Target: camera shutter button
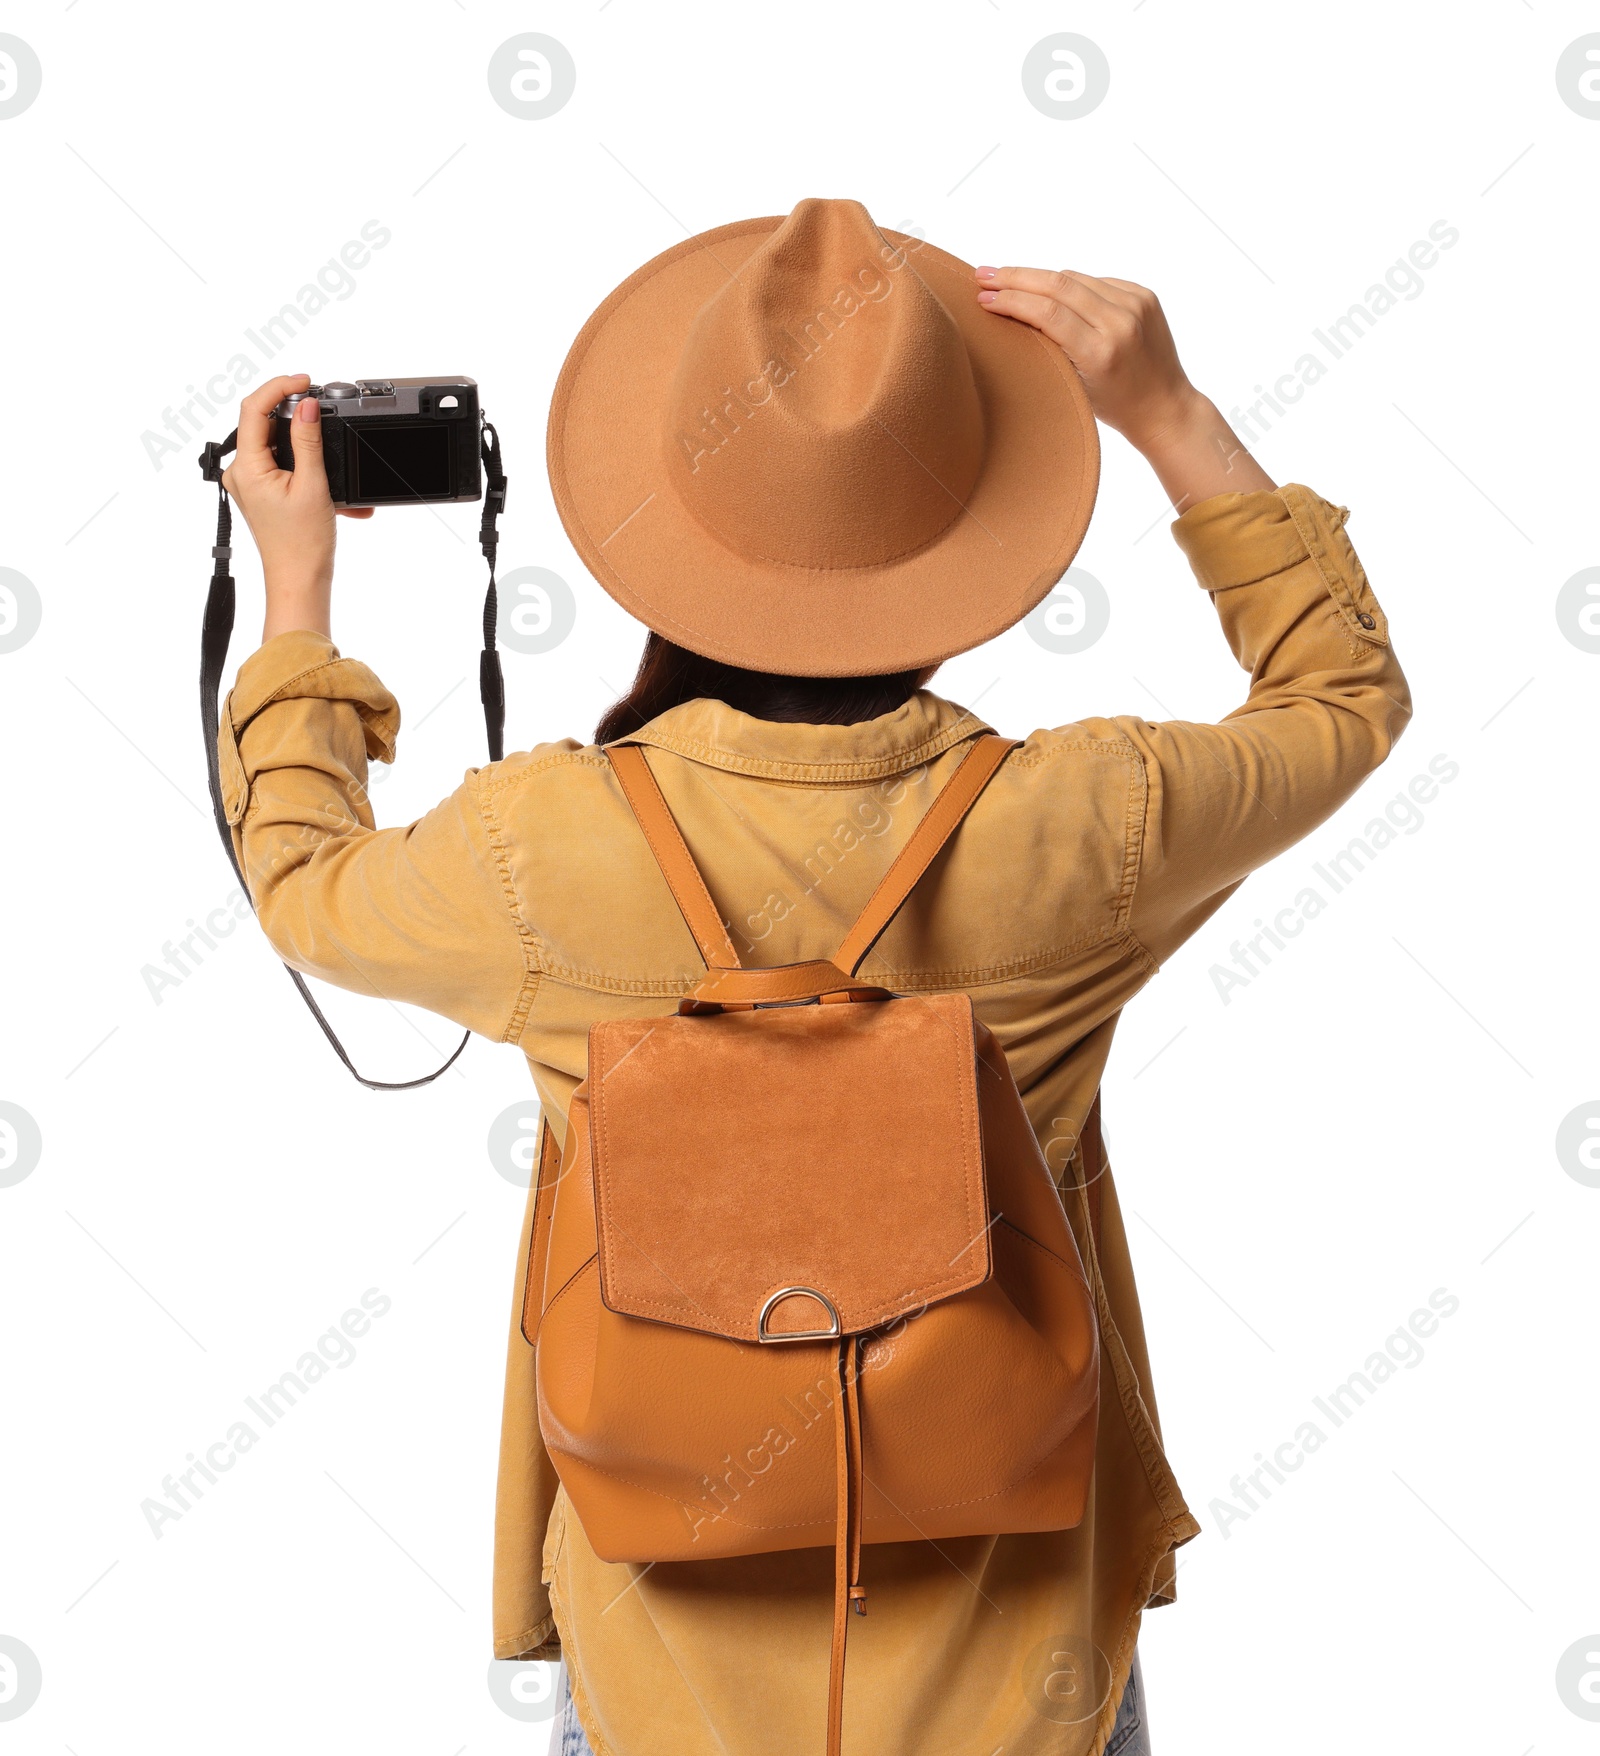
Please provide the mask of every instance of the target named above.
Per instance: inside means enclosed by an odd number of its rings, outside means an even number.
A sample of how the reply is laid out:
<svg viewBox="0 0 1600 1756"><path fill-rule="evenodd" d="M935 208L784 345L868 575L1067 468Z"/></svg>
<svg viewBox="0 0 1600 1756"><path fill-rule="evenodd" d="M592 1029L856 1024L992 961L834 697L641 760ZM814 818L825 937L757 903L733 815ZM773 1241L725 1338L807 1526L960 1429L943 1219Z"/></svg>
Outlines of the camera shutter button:
<svg viewBox="0 0 1600 1756"><path fill-rule="evenodd" d="M339 400L359 398L360 393L356 385L349 383L335 381L322 387L322 394L329 399Z"/></svg>

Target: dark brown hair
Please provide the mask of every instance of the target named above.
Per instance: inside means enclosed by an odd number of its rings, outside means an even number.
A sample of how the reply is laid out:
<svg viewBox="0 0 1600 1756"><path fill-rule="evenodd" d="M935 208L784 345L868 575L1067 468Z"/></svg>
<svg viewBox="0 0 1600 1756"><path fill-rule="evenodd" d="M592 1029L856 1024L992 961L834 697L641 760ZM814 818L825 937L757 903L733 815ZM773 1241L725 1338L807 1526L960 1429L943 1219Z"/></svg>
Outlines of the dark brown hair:
<svg viewBox="0 0 1600 1756"><path fill-rule="evenodd" d="M933 675L933 668L877 676L816 678L765 673L727 665L692 652L651 631L630 689L601 716L594 739L599 745L629 736L670 708L698 698L715 699L753 717L769 721L851 725L887 714L907 701Z"/></svg>

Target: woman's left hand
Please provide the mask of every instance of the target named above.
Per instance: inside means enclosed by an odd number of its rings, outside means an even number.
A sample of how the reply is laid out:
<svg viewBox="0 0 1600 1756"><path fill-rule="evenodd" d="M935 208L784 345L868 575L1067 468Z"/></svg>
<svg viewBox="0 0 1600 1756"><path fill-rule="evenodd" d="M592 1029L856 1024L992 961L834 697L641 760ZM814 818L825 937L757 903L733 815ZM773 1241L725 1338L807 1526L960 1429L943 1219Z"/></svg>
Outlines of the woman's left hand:
<svg viewBox="0 0 1600 1756"><path fill-rule="evenodd" d="M1097 419L1118 431L1147 458L1177 511L1222 492L1270 490L1275 485L1214 406L1187 378L1156 294L1128 280L1090 276L1077 271L978 267L979 302L988 310L1031 326L1063 350L1082 379Z"/></svg>
<svg viewBox="0 0 1600 1756"><path fill-rule="evenodd" d="M310 378L303 374L275 377L255 390L241 403L236 456L222 479L249 527L262 561L267 595L263 642L292 629L308 629L327 635L331 633L331 592L335 546L335 511L357 518L371 517L372 508L335 508L330 496L323 460L320 412L316 399L307 397L296 405L290 431L295 468L278 469L270 444L273 410L287 396L308 389Z"/></svg>

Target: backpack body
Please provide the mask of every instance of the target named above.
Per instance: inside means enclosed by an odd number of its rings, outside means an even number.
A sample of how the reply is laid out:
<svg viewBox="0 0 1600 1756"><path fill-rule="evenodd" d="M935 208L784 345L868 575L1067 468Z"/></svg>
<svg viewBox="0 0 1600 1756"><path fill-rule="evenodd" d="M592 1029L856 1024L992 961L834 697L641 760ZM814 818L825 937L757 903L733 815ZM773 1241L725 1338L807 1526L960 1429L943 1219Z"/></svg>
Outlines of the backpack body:
<svg viewBox="0 0 1600 1756"><path fill-rule="evenodd" d="M540 1419L545 1441L595 1553L612 1562L699 1559L832 1543L837 1525L836 1440L840 1347L858 1346L864 1543L1070 1527L1081 1519L1097 1421L1097 1334L1076 1242L1002 1053L963 995L862 1001L600 1025L591 1034L589 1079L573 1100L552 1217L538 1340Z"/></svg>

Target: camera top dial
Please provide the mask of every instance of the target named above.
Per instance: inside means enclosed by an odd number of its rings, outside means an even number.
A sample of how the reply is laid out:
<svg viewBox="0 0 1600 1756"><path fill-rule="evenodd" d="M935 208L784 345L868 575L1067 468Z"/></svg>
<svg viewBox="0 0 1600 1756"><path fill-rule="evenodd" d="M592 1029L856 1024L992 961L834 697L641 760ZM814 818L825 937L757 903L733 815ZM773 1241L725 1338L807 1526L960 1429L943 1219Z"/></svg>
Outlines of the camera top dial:
<svg viewBox="0 0 1600 1756"><path fill-rule="evenodd" d="M325 393L325 387L313 384L304 392L291 393L278 404L273 411L276 416L285 417L291 415L296 405L308 396L319 400Z"/></svg>

